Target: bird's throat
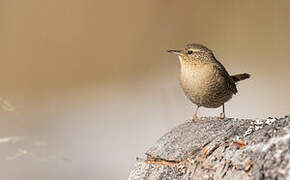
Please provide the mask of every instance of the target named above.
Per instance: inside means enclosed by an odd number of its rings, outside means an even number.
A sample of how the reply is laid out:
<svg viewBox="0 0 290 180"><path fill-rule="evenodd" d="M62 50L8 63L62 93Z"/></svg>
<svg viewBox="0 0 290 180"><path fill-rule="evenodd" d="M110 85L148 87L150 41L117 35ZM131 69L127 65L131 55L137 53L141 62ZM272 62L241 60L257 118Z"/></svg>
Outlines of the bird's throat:
<svg viewBox="0 0 290 180"><path fill-rule="evenodd" d="M178 58L180 59L181 73L180 80L184 83L191 86L198 86L205 83L205 81L208 81L212 79L216 72L213 67L209 64L201 63L196 62L196 63L184 61L182 58Z"/></svg>

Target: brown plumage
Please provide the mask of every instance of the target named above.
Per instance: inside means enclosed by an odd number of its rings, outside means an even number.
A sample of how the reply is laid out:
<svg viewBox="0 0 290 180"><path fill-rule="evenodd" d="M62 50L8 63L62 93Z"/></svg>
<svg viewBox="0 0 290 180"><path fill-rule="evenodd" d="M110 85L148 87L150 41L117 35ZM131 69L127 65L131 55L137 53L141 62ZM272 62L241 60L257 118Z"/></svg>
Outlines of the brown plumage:
<svg viewBox="0 0 290 180"><path fill-rule="evenodd" d="M185 94L197 107L194 114L194 118L197 119L197 112L199 107L215 108L223 106L223 112L221 115L221 119L225 118L224 107L224 103L231 99L233 94L237 94L236 82L246 79L250 77L250 75L246 73L230 76L224 67L215 57L212 51L206 47L202 45L198 44L189 44L182 50L171 50L167 51L177 54L179 58L181 66L180 81L181 86L183 89Z"/></svg>
<svg viewBox="0 0 290 180"><path fill-rule="evenodd" d="M239 74L233 75L231 76L234 81L235 82L236 82L250 78L250 74L244 73L243 74Z"/></svg>

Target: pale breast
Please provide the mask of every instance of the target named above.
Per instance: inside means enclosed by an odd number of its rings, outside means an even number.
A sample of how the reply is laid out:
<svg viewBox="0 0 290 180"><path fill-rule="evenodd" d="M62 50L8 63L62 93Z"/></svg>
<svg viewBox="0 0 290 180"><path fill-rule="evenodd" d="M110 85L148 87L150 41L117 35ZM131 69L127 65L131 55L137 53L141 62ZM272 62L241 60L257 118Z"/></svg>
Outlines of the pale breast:
<svg viewBox="0 0 290 180"><path fill-rule="evenodd" d="M184 62L181 62L181 74L180 79L181 85L186 95L193 103L201 106L210 107L218 107L231 98L232 94L225 87L224 78L218 74L218 69L214 68L211 64L184 64Z"/></svg>

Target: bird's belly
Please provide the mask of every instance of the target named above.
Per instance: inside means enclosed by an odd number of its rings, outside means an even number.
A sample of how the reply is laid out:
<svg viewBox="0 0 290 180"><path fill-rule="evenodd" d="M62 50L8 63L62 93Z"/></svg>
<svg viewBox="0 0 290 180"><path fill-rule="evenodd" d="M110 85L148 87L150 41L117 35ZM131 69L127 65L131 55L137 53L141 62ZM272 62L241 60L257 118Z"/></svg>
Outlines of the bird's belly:
<svg viewBox="0 0 290 180"><path fill-rule="evenodd" d="M180 79L181 85L185 94L193 103L199 105L197 106L202 106L210 108L215 108L220 106L227 101L232 97L232 93L225 87L224 78L217 73L214 68L208 67L198 68L194 70L186 71L186 70L181 73L181 77Z"/></svg>

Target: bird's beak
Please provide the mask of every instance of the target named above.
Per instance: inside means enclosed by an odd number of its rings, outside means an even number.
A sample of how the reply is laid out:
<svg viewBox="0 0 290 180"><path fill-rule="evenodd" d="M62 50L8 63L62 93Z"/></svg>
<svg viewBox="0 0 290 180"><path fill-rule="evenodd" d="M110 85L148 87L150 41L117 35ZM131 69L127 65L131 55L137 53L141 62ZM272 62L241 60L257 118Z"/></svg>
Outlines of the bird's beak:
<svg viewBox="0 0 290 180"><path fill-rule="evenodd" d="M168 52L173 53L178 55L182 55L182 51L180 50L168 50Z"/></svg>

